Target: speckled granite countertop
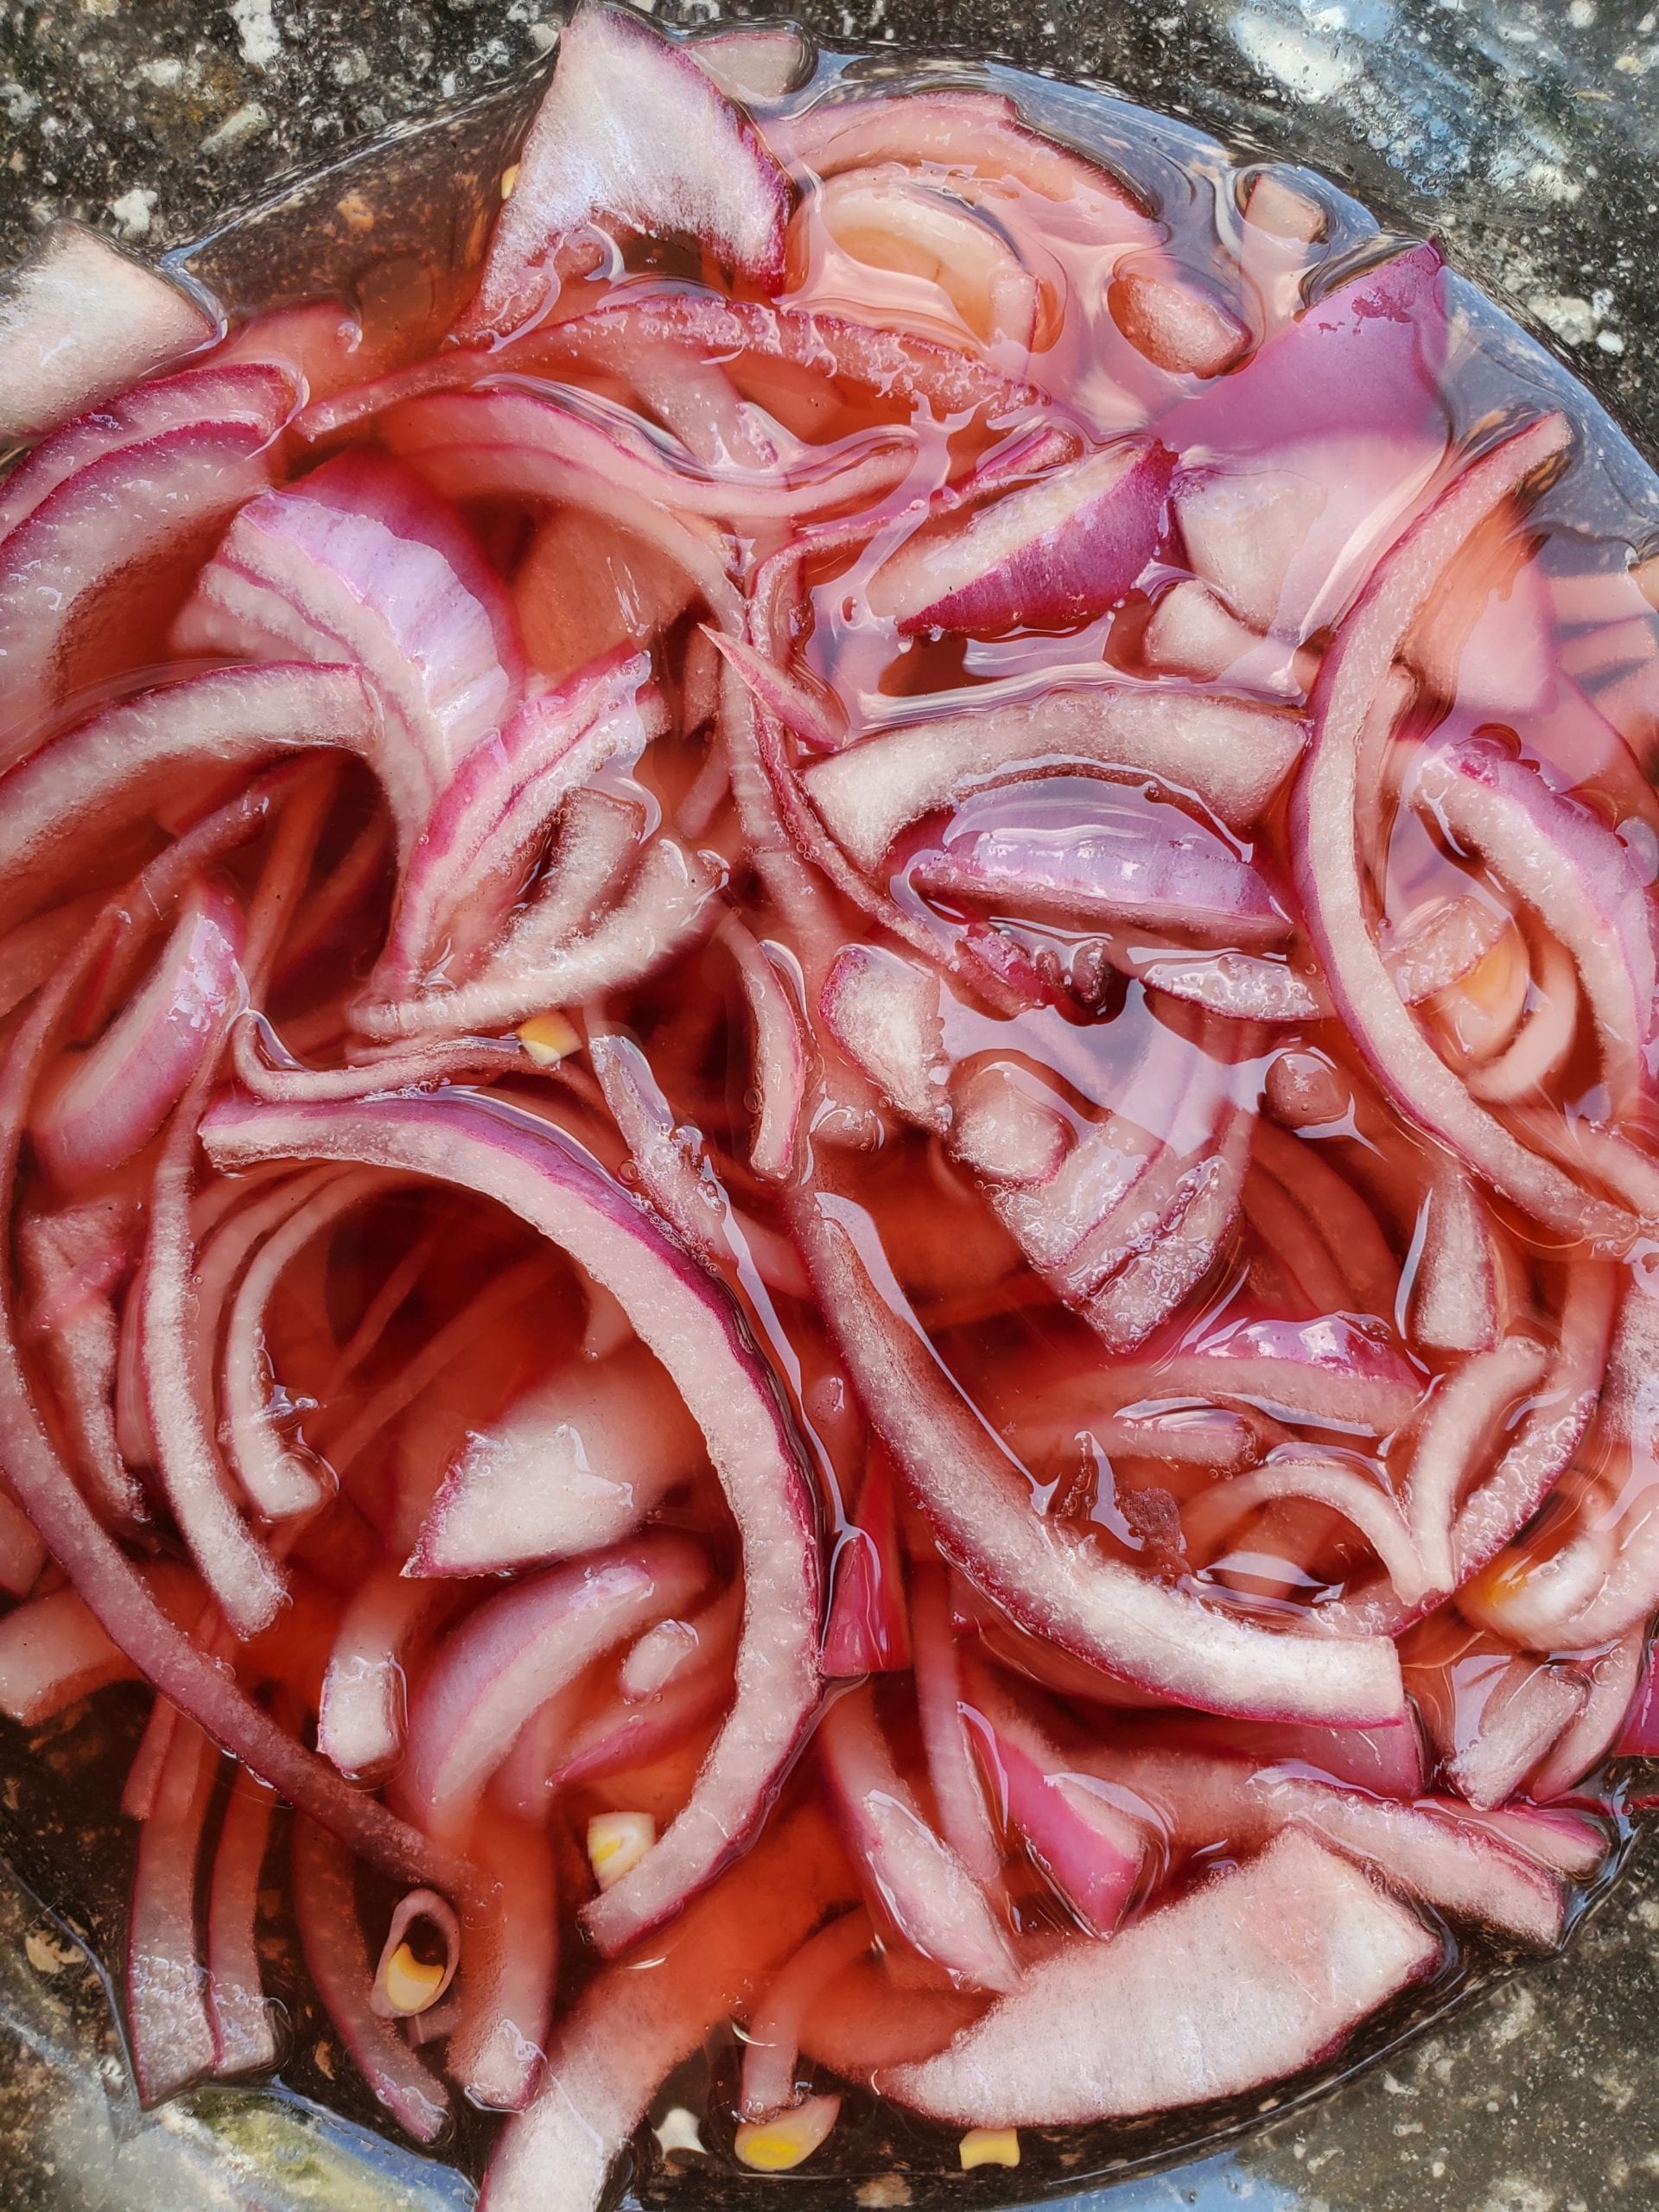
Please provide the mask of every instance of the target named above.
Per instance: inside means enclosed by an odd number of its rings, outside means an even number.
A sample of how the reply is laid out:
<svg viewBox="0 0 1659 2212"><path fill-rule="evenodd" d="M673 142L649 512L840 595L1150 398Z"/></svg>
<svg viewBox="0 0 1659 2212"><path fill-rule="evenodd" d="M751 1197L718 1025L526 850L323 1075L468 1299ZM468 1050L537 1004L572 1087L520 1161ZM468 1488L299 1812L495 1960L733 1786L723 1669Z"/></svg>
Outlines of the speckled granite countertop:
<svg viewBox="0 0 1659 2212"><path fill-rule="evenodd" d="M1466 270L1529 314L1652 454L1658 451L1659 4L1614 0L814 0L793 11L829 41L859 37L1000 54L1063 76L1090 76L1325 167L1417 226L1439 230ZM366 0L326 6L283 0L0 0L0 264L23 250L38 225L68 212L147 251L200 235L283 176L533 67L555 37L539 0ZM1650 1837L1565 1955L1503 1980L1394 2059L1196 2166L1077 2196L1074 2212L1659 2212L1659 1837ZM137 2112L96 1974L15 1888L0 1878L0 2212L191 2212L214 2206L426 2212L466 2202L466 2191L415 2159L362 2156L362 2141L239 2092L208 2091L147 2120ZM713 21L714 0L683 0L677 21Z"/></svg>

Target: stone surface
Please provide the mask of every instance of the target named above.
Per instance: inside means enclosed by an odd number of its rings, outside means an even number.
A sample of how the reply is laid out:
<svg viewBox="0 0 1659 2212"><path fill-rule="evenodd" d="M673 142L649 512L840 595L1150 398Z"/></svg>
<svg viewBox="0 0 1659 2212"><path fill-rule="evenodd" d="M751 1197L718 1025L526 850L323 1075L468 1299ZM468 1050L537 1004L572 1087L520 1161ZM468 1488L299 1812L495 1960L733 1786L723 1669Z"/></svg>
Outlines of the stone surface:
<svg viewBox="0 0 1659 2212"><path fill-rule="evenodd" d="M987 0L818 0L796 11L824 37L998 54L1061 76L1098 79L1214 128L1322 166L1413 228L1438 230L1465 270L1522 308L1649 449L1659 448L1653 220L1659 209L1659 16L1628 0L1161 0L987 5ZM536 0L358 0L357 5L208 0L0 0L0 264L57 213L72 213L150 253L200 237L294 172L337 162L385 132L531 76L556 33ZM1083 2192L1074 2212L1653 2212L1659 2196L1659 1841L1651 1838L1562 1957L1525 1967L1344 2085L1179 2171ZM296 2102L215 2090L144 2119L137 2110L97 1973L16 1888L0 1887L0 2212L117 2212L117 2208L328 2207L330 2212L433 2212L467 2202L467 2185ZM722 2202L845 2212L846 2184L722 2183L683 2152L645 2185L650 2201L702 2212ZM448 168L449 141L423 141L422 157L472 213L485 203L509 98L484 132L457 127L470 167ZM1020 2177L985 2172L950 2185L950 2202L1010 2202ZM859 2204L898 2206L931 2194L897 2178L860 2190ZM41 1888L76 1840L63 1828L34 1873ZM686 0L673 20L707 22L716 8ZM332 184L317 196L326 213L345 196Z"/></svg>

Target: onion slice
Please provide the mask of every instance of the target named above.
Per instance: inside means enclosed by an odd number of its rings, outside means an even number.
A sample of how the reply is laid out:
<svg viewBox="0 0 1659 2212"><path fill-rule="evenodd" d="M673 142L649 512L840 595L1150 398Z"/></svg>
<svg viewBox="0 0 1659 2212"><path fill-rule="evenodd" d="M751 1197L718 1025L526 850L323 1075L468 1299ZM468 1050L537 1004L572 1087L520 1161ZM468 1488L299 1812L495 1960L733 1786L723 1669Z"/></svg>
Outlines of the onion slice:
<svg viewBox="0 0 1659 2212"><path fill-rule="evenodd" d="M884 1259L861 1230L859 1211L823 1190L798 1204L793 1218L817 1294L855 1384L944 1554L999 1600L1020 1624L1113 1674L1205 1709L1359 1726L1396 1719L1403 1710L1396 1657L1387 1641L1331 1640L1315 1634L1274 1634L1247 1625L1109 1560L1039 1516L1000 1440L981 1423L933 1356Z"/></svg>
<svg viewBox="0 0 1659 2212"><path fill-rule="evenodd" d="M480 1099L448 1097L381 1102L346 1110L266 1108L232 1099L215 1108L203 1124L203 1141L222 1168L278 1156L354 1160L423 1173L498 1199L563 1248L623 1305L642 1340L659 1357L703 1434L744 1542L746 1615L736 1661L737 1695L687 1805L639 1865L585 1911L590 1934L608 1955L659 1923L715 1874L754 1826L817 1702L819 1569L811 1501L799 1451L765 1371L744 1338L726 1295L561 1130L524 1112Z"/></svg>
<svg viewBox="0 0 1659 2212"><path fill-rule="evenodd" d="M1030 1969L1020 1988L931 2062L891 2069L880 2086L904 2103L958 2126L1059 2126L1207 2102L1263 2086L1309 2064L1395 1993L1431 1973L1441 1957L1441 1942L1345 1858L1291 1830L1249 1866L1219 1876L1104 1943L1071 1943ZM1218 1981L1237 1999L1221 2009L1213 2001Z"/></svg>

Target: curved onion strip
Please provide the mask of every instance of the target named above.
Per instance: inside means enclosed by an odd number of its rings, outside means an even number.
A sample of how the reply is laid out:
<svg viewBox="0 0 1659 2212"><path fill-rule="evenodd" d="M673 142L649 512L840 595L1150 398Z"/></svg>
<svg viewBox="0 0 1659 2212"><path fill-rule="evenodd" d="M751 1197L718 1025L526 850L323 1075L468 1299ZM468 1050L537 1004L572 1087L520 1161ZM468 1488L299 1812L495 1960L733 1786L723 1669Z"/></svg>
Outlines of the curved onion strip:
<svg viewBox="0 0 1659 2212"><path fill-rule="evenodd" d="M753 2011L745 2036L739 2108L746 2119L756 2121L795 2105L799 2099L797 2080L803 2023L830 1982L871 1948L875 1931L867 1910L858 1908L832 1921L800 1947L766 1986L764 1997Z"/></svg>
<svg viewBox="0 0 1659 2212"><path fill-rule="evenodd" d="M601 2204L612 2166L665 2075L799 1947L828 1908L852 1901L845 1862L823 1816L810 1808L772 1824L745 1860L687 1909L672 1929L641 1954L626 1955L601 1969L554 2031L537 2095L521 2118L510 2124L490 2164L479 2212L545 2212L550 2174L574 2208Z"/></svg>
<svg viewBox="0 0 1659 2212"><path fill-rule="evenodd" d="M1637 1226L1628 1212L1586 1193L1570 1177L1524 1146L1470 1096L1466 1085L1440 1059L1400 998L1363 910L1355 830L1356 748L1364 717L1400 642L1471 532L1563 454L1571 433L1557 415L1515 432L1463 474L1384 558L1325 658L1314 696L1314 736L1291 801L1293 868L1306 922L1338 1010L1385 1091L1403 1111L1546 1227L1623 1246Z"/></svg>
<svg viewBox="0 0 1659 2212"><path fill-rule="evenodd" d="M913 1669L926 1770L943 1836L976 1878L988 1886L1001 1874L1003 1855L992 1825L968 1735L957 1649L952 1629L945 1569L923 1561L912 1573L909 1593L909 1616L913 1647Z"/></svg>
<svg viewBox="0 0 1659 2212"><path fill-rule="evenodd" d="M1529 1794L1535 1799L1546 1801L1567 1795L1617 1747L1622 1749L1621 1734L1642 1678L1647 1641L1644 1629L1636 1628L1588 1662L1589 1694L1583 1707L1529 1779Z"/></svg>
<svg viewBox="0 0 1659 2212"><path fill-rule="evenodd" d="M1397 1719L1402 1708L1396 1657L1386 1641L1329 1641L1317 1635L1267 1635L1117 1566L1039 1519L1001 1440L983 1425L934 1357L899 1287L861 1230L860 1211L823 1189L797 1204L793 1217L816 1291L853 1379L945 1556L994 1593L1016 1620L1080 1657L1205 1709L1363 1725Z"/></svg>
<svg viewBox="0 0 1659 2212"><path fill-rule="evenodd" d="M199 1727L186 1719L175 1729L161 1770L155 1803L141 1832L127 1933L126 1998L134 2068L141 2097L149 2105L173 2094L214 2066L215 2045L207 2005L207 1978L197 1945L194 1902L198 1859L216 1763L212 1745Z"/></svg>
<svg viewBox="0 0 1659 2212"><path fill-rule="evenodd" d="M537 905L525 908L480 975L453 990L435 989L400 1001L364 1001L356 1010L357 1025L367 1034L390 1040L442 1032L454 1036L518 1021L537 1012L571 1005L640 981L706 935L717 919L718 880L701 859L666 836L651 843L626 892L585 934L563 943L543 944Z"/></svg>
<svg viewBox="0 0 1659 2212"><path fill-rule="evenodd" d="M260 1884L277 1802L272 1790L240 1769L234 1774L213 1861L207 1916L208 1995L214 2047L214 2070L222 2075L262 2071L276 2063L279 2053L270 2003L265 1997L256 1932Z"/></svg>
<svg viewBox="0 0 1659 2212"><path fill-rule="evenodd" d="M553 1849L543 1829L506 1818L493 1809L480 1828L476 1845L484 1871L498 1883L504 1900L504 1940L492 1962L469 1961L458 2014L446 2052L446 2069L472 2101L488 2109L519 2110L527 2103L538 2075L552 2012L558 1949L558 1925Z"/></svg>
<svg viewBox="0 0 1659 2212"><path fill-rule="evenodd" d="M688 1540L658 1529L613 1550L545 1570L499 1592L477 1607L444 1639L430 1662L411 1706L406 1754L391 1783L392 1800L431 1834L454 1842L471 1831L484 1789L524 1726L543 1704L557 1697L596 1659L697 1596L707 1580L707 1561Z"/></svg>
<svg viewBox="0 0 1659 2212"><path fill-rule="evenodd" d="M526 1058L517 1038L467 1038L438 1041L399 1052L384 1052L372 1059L335 1068L311 1068L290 1058L264 1018L251 1014L234 1026L231 1036L232 1060L238 1080L245 1090L265 1103L282 1105L321 1101L347 1102L524 1068Z"/></svg>
<svg viewBox="0 0 1659 2212"><path fill-rule="evenodd" d="M231 1301L221 1361L220 1433L244 1491L266 1521L312 1510L327 1496L327 1485L310 1453L283 1439L270 1406L273 1380L268 1370L264 1350L266 1311L283 1272L309 1242L332 1230L344 1213L392 1185L372 1173L334 1179L292 1212L255 1252Z"/></svg>
<svg viewBox="0 0 1659 2212"><path fill-rule="evenodd" d="M306 1961L319 1994L356 2066L376 2098L417 2141L430 2142L443 2130L450 2104L444 2087L372 2005L374 1982L358 1916L353 1860L335 1839L303 1816L294 1823L291 1859L294 1901Z"/></svg>
<svg viewBox="0 0 1659 2212"><path fill-rule="evenodd" d="M1545 1376L1548 1357L1543 1347L1529 1338L1516 1335L1504 1339L1490 1352L1474 1354L1457 1372L1443 1379L1429 1400L1411 1460L1408 1479L1408 1516L1433 1589L1447 1593L1457 1586L1452 1532L1458 1509L1469 1485L1469 1474L1506 1409L1536 1387Z"/></svg>
<svg viewBox="0 0 1659 2212"><path fill-rule="evenodd" d="M1261 1465L1217 1483L1188 1504L1182 1516L1189 1541L1208 1550L1248 1512L1269 1501L1288 1498L1308 1499L1329 1507L1350 1522L1372 1547L1404 1605L1414 1605L1432 1586L1425 1564L1402 1510L1386 1489L1355 1467L1298 1451L1281 1452Z"/></svg>
<svg viewBox="0 0 1659 2212"><path fill-rule="evenodd" d="M1018 1971L1008 1934L991 1897L957 1853L925 1819L883 1738L867 1688L846 1692L829 1706L815 1740L831 1805L846 1834L854 1864L875 1909L884 1911L908 1945L948 1974L954 1986L970 1989L1007 1991L1017 1984Z"/></svg>
<svg viewBox="0 0 1659 2212"><path fill-rule="evenodd" d="M295 1155L397 1166L495 1197L562 1247L620 1301L702 1429L745 1547L746 1617L736 1662L737 1697L686 1806L639 1865L586 1910L590 1934L610 1954L661 1921L714 1874L762 1815L770 1787L797 1742L817 1697L818 1568L811 1502L799 1452L763 1369L741 1338L727 1300L696 1265L677 1252L562 1130L484 1099L424 1099L330 1109L276 1109L232 1102L213 1110L203 1137L219 1166Z"/></svg>
<svg viewBox="0 0 1659 2212"><path fill-rule="evenodd" d="M721 932L735 962L753 1023L754 1091L758 1104L750 1158L754 1173L773 1182L787 1179L794 1161L806 1096L808 1047L800 1014L801 987L798 976L790 976L788 952L758 941L733 920Z"/></svg>

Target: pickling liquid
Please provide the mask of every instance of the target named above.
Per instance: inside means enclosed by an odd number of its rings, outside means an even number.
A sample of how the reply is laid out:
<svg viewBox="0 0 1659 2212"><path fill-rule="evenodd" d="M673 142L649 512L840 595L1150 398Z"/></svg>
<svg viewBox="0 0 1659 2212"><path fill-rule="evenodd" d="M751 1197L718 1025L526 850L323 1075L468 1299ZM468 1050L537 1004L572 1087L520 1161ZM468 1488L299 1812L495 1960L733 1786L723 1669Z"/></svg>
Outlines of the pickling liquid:
<svg viewBox="0 0 1659 2212"><path fill-rule="evenodd" d="M1611 1114L1594 1024L1536 913L1408 785L1414 750L1473 740L1529 768L1615 832L1644 884L1659 870L1659 810L1649 786L1659 707L1659 576L1642 566L1659 490L1623 437L1561 369L1460 278L1426 264L1408 314L1368 305L1367 278L1405 248L1343 193L1106 99L1065 104L1065 136L1123 182L1114 232L1020 181L979 178L963 200L1001 245L982 267L918 269L923 251L842 194L836 219L797 218L785 305L849 315L960 348L1054 402L1008 424L995 408L944 415L842 374L734 353L730 370L749 427L794 458L828 463L894 422L917 429L916 455L874 527L817 524L778 572L774 642L830 727L863 740L1109 677L1300 713L1338 624L1385 547L1506 424L1560 409L1574 428L1572 459L1524 509L1478 536L1402 657L1411 682L1377 815L1373 927L1402 957L1462 900L1486 948L1417 1003L1440 1054L1462 1072L1520 1066L1501 1113L1550 1117L1563 1156ZM887 916L940 964L938 1054L955 1097L1025 1101L1028 1126L1070 1161L1135 1096L1173 1118L1144 1135L1196 1160L1220 1141L1221 1102L1260 1119L1230 1210L1175 1298L1092 1306L1179 1217L1123 1229L1095 1276L1072 1272L1039 1177L986 1169L959 1135L880 1114L866 1077L841 1067L808 1141L939 1363L1029 1483L1033 1509L1117 1564L1255 1623L1375 1620L1396 1635L1434 1773L1469 1745L1506 1667L1593 1662L1512 1635L1535 1570L1576 1541L1637 1560L1659 1549L1659 1465L1592 1438L1459 1603L1412 1618L1362 1528L1318 1495L1219 1498L1216 1468L1316 1457L1400 1499L1415 1441L1395 1414L1455 1370L1460 1354L1422 1342L1413 1306L1442 1152L1402 1116L1326 1004L1294 1020L1220 1014L1206 980L1236 958L1318 991L1297 923L1294 830L1284 788L1243 825L1158 775L1104 780L1071 761L1009 787L988 777L906 814L866 869L864 904L824 890L838 944L893 941ZM627 1335L566 1259L464 1194L404 1189L365 1205L287 1273L267 1312L265 1351L287 1433L338 1478L338 1497L288 1549L296 1604L257 1678L309 1721L340 1609L366 1575L404 1554L456 1452L542 1379ZM1160 440L1187 481L1239 477L1246 519L1287 497L1316 550L1249 594L1268 557L1177 526L1103 613L909 633L880 609L883 568L972 466L1020 475L1032 439L1070 424L1093 443L1134 433ZM609 645L648 638L672 734L606 771L600 787L726 871L728 900L777 938L768 873L710 765L716 676L702 599L630 535L526 496L470 496L464 467L448 483L512 595L531 662L555 681ZM823 1496L834 1575L849 1573L875 1447L791 1245L788 1206L745 1162L757 1103L742 999L721 949L702 942L602 1007L642 1047L674 1119L716 1158L739 1232L722 1271L791 1403ZM128 1830L111 1813L143 1706L125 1688L22 1744L7 1840L25 1878L116 1955ZM355 868L354 887L283 968L260 1009L291 1048L325 1062L340 1049L335 1001L374 965L393 884L371 785L353 770L335 781L307 895ZM1102 1744L1181 1744L1199 1724L1024 1631L953 1577L954 1634ZM678 296L710 273L671 245L613 255L492 359L524 391L575 390L674 430L626 371L553 361L560 324L604 305ZM276 1844L260 1922L286 2024L278 2086L389 2133L305 1984ZM901 2171L919 2203L951 2195L956 2139L853 2084L836 2133L793 2182L836 2193ZM1026 2135L1009 2192L1178 2157L1249 2120L1255 2099L1107 2127ZM741 2045L728 2035L667 2083L652 2112L693 2111L707 2156L660 2155L637 2178L647 2202L766 2188L733 2158L731 2103ZM549 1829L563 1898L584 1894L581 1834L597 1813L675 1809L719 1723L714 1709L671 1748L566 1790ZM1583 1269L1609 1263L1494 1199L1510 1325L1553 1339ZM1503 1944L1448 1931L1443 1971L1376 2017L1315 2082L1393 2045L1503 1957ZM515 1072L496 1087L540 1112L569 1110L605 1167L636 1190L640 1179L579 1059L555 1078ZM696 1537L729 1580L739 1550L697 1446L655 1517ZM814 119L861 86L861 64L829 58L763 121L811 175ZM1157 1840L1136 1910L1229 1860L1235 1840L1182 1833L1140 1800ZM1076 1928L1064 1897L1015 1847L1001 1905L1020 1938ZM1162 365L1191 338L1157 321L1174 296L1222 303L1212 374ZM1298 318L1376 316L1389 336L1308 368L1295 350ZM440 332L367 313L359 355L378 375L425 355ZM893 1673L876 1702L922 1802L931 1789L905 1676ZM1608 1878L1630 1829L1606 1775L1571 1796L1604 1821L1609 1855L1573 1906ZM1230 939L1157 875L1160 854L1241 918ZM480 2172L495 2123L466 2110L436 2155ZM1266 1723L1237 1723L1230 1745L1267 1764L1309 1758ZM577 1734L608 1708L612 1675L596 1669L563 1719ZM1649 1085L1617 1118L1638 1154L1659 1138ZM926 1524L899 1504L890 1558L931 1559ZM320 453L397 436L369 414L320 438ZM1531 1083L1517 1042L1554 1019L1566 1035ZM785 765L811 794L824 753L786 734ZM759 523L747 549L751 575L796 534ZM642 1355L636 1383L677 1418L666 1376ZM566 1936L560 2009L591 1969ZM365 1874L359 1909L378 1931L393 1900ZM1046 88L999 76L1042 128ZM811 947L792 946L803 995L823 988ZM230 868L251 887L261 848ZM809 1754L787 1789L816 1787Z"/></svg>

